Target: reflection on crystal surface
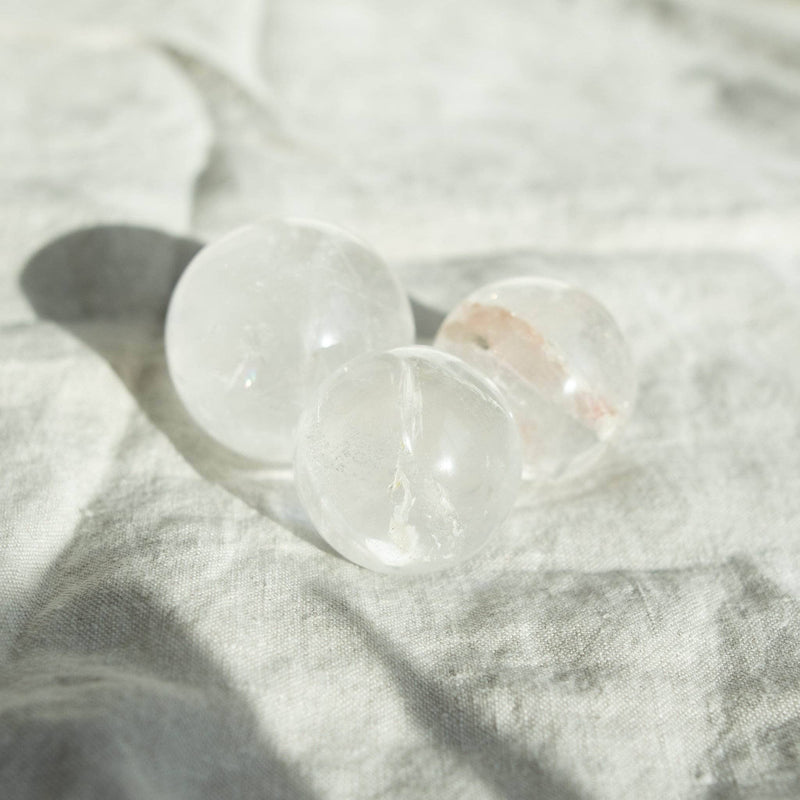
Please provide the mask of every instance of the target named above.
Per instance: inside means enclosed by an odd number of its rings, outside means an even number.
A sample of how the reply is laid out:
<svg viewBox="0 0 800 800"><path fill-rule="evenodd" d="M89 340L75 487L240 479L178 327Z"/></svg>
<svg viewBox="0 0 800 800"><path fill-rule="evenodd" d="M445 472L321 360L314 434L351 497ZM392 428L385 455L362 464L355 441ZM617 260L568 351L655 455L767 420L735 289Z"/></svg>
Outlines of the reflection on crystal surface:
<svg viewBox="0 0 800 800"><path fill-rule="evenodd" d="M367 355L347 364L324 383L317 398L303 414L298 429L295 474L299 495L321 535L338 551L360 565L383 572L421 573L445 568L474 554L493 534L513 507L519 485L521 465L519 436L510 414L495 388L464 362L431 348L414 347Z"/></svg>
<svg viewBox="0 0 800 800"><path fill-rule="evenodd" d="M524 476L532 479L553 480L573 476L586 470L600 458L609 440L617 434L632 411L636 388L634 368L628 347L612 316L599 302L581 290L554 280L525 277L489 284L469 296L448 315L437 334L434 345L462 358L491 379L502 392L519 426L523 441Z"/></svg>
<svg viewBox="0 0 800 800"><path fill-rule="evenodd" d="M170 303L166 331L166 347L170 372L181 399L196 421L209 433L236 452L268 462L288 462L292 457L296 422L307 399L313 396L320 382L345 361L367 352L411 344L414 334L411 307L400 286L380 257L364 244L336 227L321 223L286 220L271 220L241 228L202 249L182 275Z"/></svg>

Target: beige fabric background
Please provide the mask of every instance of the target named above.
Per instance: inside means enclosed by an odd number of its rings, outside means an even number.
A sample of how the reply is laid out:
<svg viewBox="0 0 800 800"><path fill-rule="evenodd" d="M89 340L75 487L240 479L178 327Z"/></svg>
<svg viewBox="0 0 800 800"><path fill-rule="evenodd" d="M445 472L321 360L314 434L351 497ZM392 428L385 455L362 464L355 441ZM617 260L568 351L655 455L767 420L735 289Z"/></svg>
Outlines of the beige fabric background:
<svg viewBox="0 0 800 800"><path fill-rule="evenodd" d="M0 798L331 798L751 799L800 797L800 8L796 0L436 1L208 0L0 0ZM160 324L172 284L200 241L260 215L318 216L357 230L388 257L416 301L423 336L464 293L493 278L529 273L564 277L592 291L612 309L631 341L642 379L638 412L614 453L587 479L547 491L525 490L501 538L471 563L444 575L404 581L367 573L329 552L304 520L288 477L252 468L204 439L181 410L165 373Z"/></svg>

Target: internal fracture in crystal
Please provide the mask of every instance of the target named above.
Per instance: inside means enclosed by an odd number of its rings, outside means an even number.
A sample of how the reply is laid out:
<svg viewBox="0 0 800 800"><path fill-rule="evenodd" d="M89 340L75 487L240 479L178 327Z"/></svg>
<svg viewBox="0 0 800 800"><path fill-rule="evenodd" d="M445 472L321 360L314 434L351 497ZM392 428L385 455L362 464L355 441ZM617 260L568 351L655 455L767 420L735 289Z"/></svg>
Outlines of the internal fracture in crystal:
<svg viewBox="0 0 800 800"><path fill-rule="evenodd" d="M521 467L520 441L514 421L498 391L472 368L448 354L425 347L411 347L363 356L343 366L323 384L315 401L305 410L298 428L295 475L299 495L318 530L331 546L357 564L382 572L423 573L445 568L466 559L492 538L512 508L519 486Z"/></svg>
<svg viewBox="0 0 800 800"><path fill-rule="evenodd" d="M601 457L608 443L619 433L632 410L636 391L635 371L628 346L612 315L594 297L570 285L549 279L524 277L488 284L467 297L448 315L437 333L434 345L465 360L493 381L505 398L517 422L523 442L524 476L534 480L556 480L574 476L590 468Z"/></svg>

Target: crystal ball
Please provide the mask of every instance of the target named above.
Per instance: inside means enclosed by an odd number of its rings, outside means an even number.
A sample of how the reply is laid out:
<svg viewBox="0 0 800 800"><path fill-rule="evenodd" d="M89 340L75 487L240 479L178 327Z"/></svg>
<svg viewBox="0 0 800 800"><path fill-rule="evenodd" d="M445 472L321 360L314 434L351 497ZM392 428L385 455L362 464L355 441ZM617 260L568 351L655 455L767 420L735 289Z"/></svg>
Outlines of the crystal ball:
<svg viewBox="0 0 800 800"><path fill-rule="evenodd" d="M629 348L614 318L595 298L575 287L550 279L523 277L488 284L467 297L446 318L437 333L434 345L465 360L494 382L506 400L519 427L523 448L523 474L526 479L552 481L573 477L589 469L601 457L609 441L619 432L632 411L636 392L635 372Z"/></svg>
<svg viewBox="0 0 800 800"><path fill-rule="evenodd" d="M410 344L414 338L414 323L409 300L385 263L371 248L351 235L326 223L294 220L270 220L242 227L203 248L186 268L174 290L167 315L165 341L169 371L178 394L189 413L206 432L236 452L261 461L286 464L292 460L296 424L302 410L324 378L343 363L363 353Z"/></svg>
<svg viewBox="0 0 800 800"><path fill-rule="evenodd" d="M365 355L343 366L325 382L299 422L295 463L295 480L300 498L322 537L343 556L360 565L381 572L417 574L446 568L472 555L493 536L512 509L520 485L521 451L517 428L498 390L463 361L429 347L418 346Z"/></svg>

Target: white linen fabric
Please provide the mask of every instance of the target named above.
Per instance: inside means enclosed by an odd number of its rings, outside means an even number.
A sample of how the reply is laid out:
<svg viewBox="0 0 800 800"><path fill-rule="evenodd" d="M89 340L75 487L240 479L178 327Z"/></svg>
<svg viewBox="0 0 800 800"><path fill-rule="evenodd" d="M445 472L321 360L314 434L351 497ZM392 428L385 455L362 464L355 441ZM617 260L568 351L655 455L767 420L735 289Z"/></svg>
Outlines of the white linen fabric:
<svg viewBox="0 0 800 800"><path fill-rule="evenodd" d="M0 1L0 520L0 798L294 798L752 799L800 797L800 5L791 0L617 0L591 2L292 0ZM638 411L614 452L586 479L545 490L526 487L502 535L472 562L441 575L404 580L369 573L337 557L318 539L298 505L290 478L228 454L197 430L174 396L164 365L162 322L171 287L202 240L264 215L319 217L354 229L386 255L416 302L420 337L429 339L442 312L488 280L522 274L552 275L579 284L608 304L631 341L641 378Z"/></svg>

